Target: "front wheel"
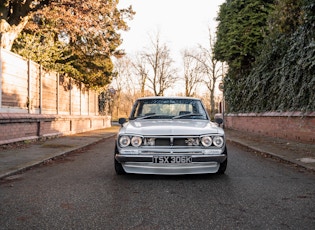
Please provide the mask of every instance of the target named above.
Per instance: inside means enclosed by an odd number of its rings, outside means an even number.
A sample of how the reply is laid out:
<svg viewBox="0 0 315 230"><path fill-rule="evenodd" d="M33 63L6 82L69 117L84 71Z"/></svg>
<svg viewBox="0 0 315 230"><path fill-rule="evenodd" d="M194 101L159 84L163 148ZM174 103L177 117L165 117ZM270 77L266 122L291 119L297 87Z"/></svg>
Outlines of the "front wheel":
<svg viewBox="0 0 315 230"><path fill-rule="evenodd" d="M218 171L217 174L224 174L226 170L227 166L227 157L226 159L224 162L220 163L220 166ZM227 156L227 149L226 146L223 154L225 154Z"/></svg>
<svg viewBox="0 0 315 230"><path fill-rule="evenodd" d="M114 157L114 165L115 171L117 175L121 175L126 174L125 170L123 169L122 164L118 162L115 158L115 155ZM113 155L118 154L117 144L116 146L115 144L115 154Z"/></svg>
<svg viewBox="0 0 315 230"><path fill-rule="evenodd" d="M227 166L227 158L225 161L221 163L218 171L217 174L224 174L226 170Z"/></svg>
<svg viewBox="0 0 315 230"><path fill-rule="evenodd" d="M126 174L126 173L121 164L122 163L119 163L115 158L114 160L114 164L115 170L117 175L122 175Z"/></svg>

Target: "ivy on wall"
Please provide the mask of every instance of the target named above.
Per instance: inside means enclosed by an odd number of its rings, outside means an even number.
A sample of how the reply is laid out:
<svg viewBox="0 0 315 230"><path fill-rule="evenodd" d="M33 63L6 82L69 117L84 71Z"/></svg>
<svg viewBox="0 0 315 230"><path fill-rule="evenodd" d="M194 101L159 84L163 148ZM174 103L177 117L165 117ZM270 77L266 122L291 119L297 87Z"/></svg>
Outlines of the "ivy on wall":
<svg viewBox="0 0 315 230"><path fill-rule="evenodd" d="M276 111L315 111L315 3L311 0L283 0L281 1L275 1L274 10L269 12L268 21L269 24L267 33L262 44L256 44L260 51L259 55L255 56L255 60L249 70L245 66L238 68L230 67L229 71L225 79L225 96L228 106L230 112L253 112Z"/></svg>

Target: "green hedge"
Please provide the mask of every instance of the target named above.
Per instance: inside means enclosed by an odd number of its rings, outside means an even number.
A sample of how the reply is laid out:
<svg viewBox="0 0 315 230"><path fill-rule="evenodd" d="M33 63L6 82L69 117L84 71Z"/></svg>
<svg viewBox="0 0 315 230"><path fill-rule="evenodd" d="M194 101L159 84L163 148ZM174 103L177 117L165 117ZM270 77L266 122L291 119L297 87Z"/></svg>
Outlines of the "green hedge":
<svg viewBox="0 0 315 230"><path fill-rule="evenodd" d="M300 5L297 6L300 10L298 21L291 28L281 21L282 25L286 25L286 30L281 29L281 25L274 24L275 29L269 33L260 47L261 53L256 58L249 72L246 68L230 68L225 80L225 97L230 112L237 112L292 111L315 111L315 3L311 0L302 0Z"/></svg>

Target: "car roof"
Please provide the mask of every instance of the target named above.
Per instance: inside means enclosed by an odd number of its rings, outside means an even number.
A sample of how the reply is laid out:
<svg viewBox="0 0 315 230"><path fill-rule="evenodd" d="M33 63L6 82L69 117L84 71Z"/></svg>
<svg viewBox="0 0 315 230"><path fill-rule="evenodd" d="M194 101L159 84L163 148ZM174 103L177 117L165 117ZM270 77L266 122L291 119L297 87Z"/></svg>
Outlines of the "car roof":
<svg viewBox="0 0 315 230"><path fill-rule="evenodd" d="M197 100L201 100L198 98L192 97L176 96L149 96L147 97L143 97L136 99L139 100L154 99L184 99Z"/></svg>

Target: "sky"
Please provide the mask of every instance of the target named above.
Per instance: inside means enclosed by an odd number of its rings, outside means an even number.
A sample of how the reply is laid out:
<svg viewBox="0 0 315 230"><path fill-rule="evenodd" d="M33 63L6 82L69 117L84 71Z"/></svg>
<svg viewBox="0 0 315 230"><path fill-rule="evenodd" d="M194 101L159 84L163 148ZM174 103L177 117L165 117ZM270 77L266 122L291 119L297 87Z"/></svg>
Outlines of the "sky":
<svg viewBox="0 0 315 230"><path fill-rule="evenodd" d="M130 30L122 33L123 44L119 47L125 50L129 54L133 55L138 52L143 51L145 47L150 47L150 36L154 38L158 32L160 35L161 43L166 43L172 52L172 57L178 64L182 62L180 52L187 48L193 48L201 45L204 47L208 47L208 40L209 36L208 27L210 27L212 33L215 33L216 27L216 23L215 19L219 10L219 6L226 1L224 0L141 0L120 0L119 3L118 8L125 8L131 5L136 13L133 20L128 22Z"/></svg>

